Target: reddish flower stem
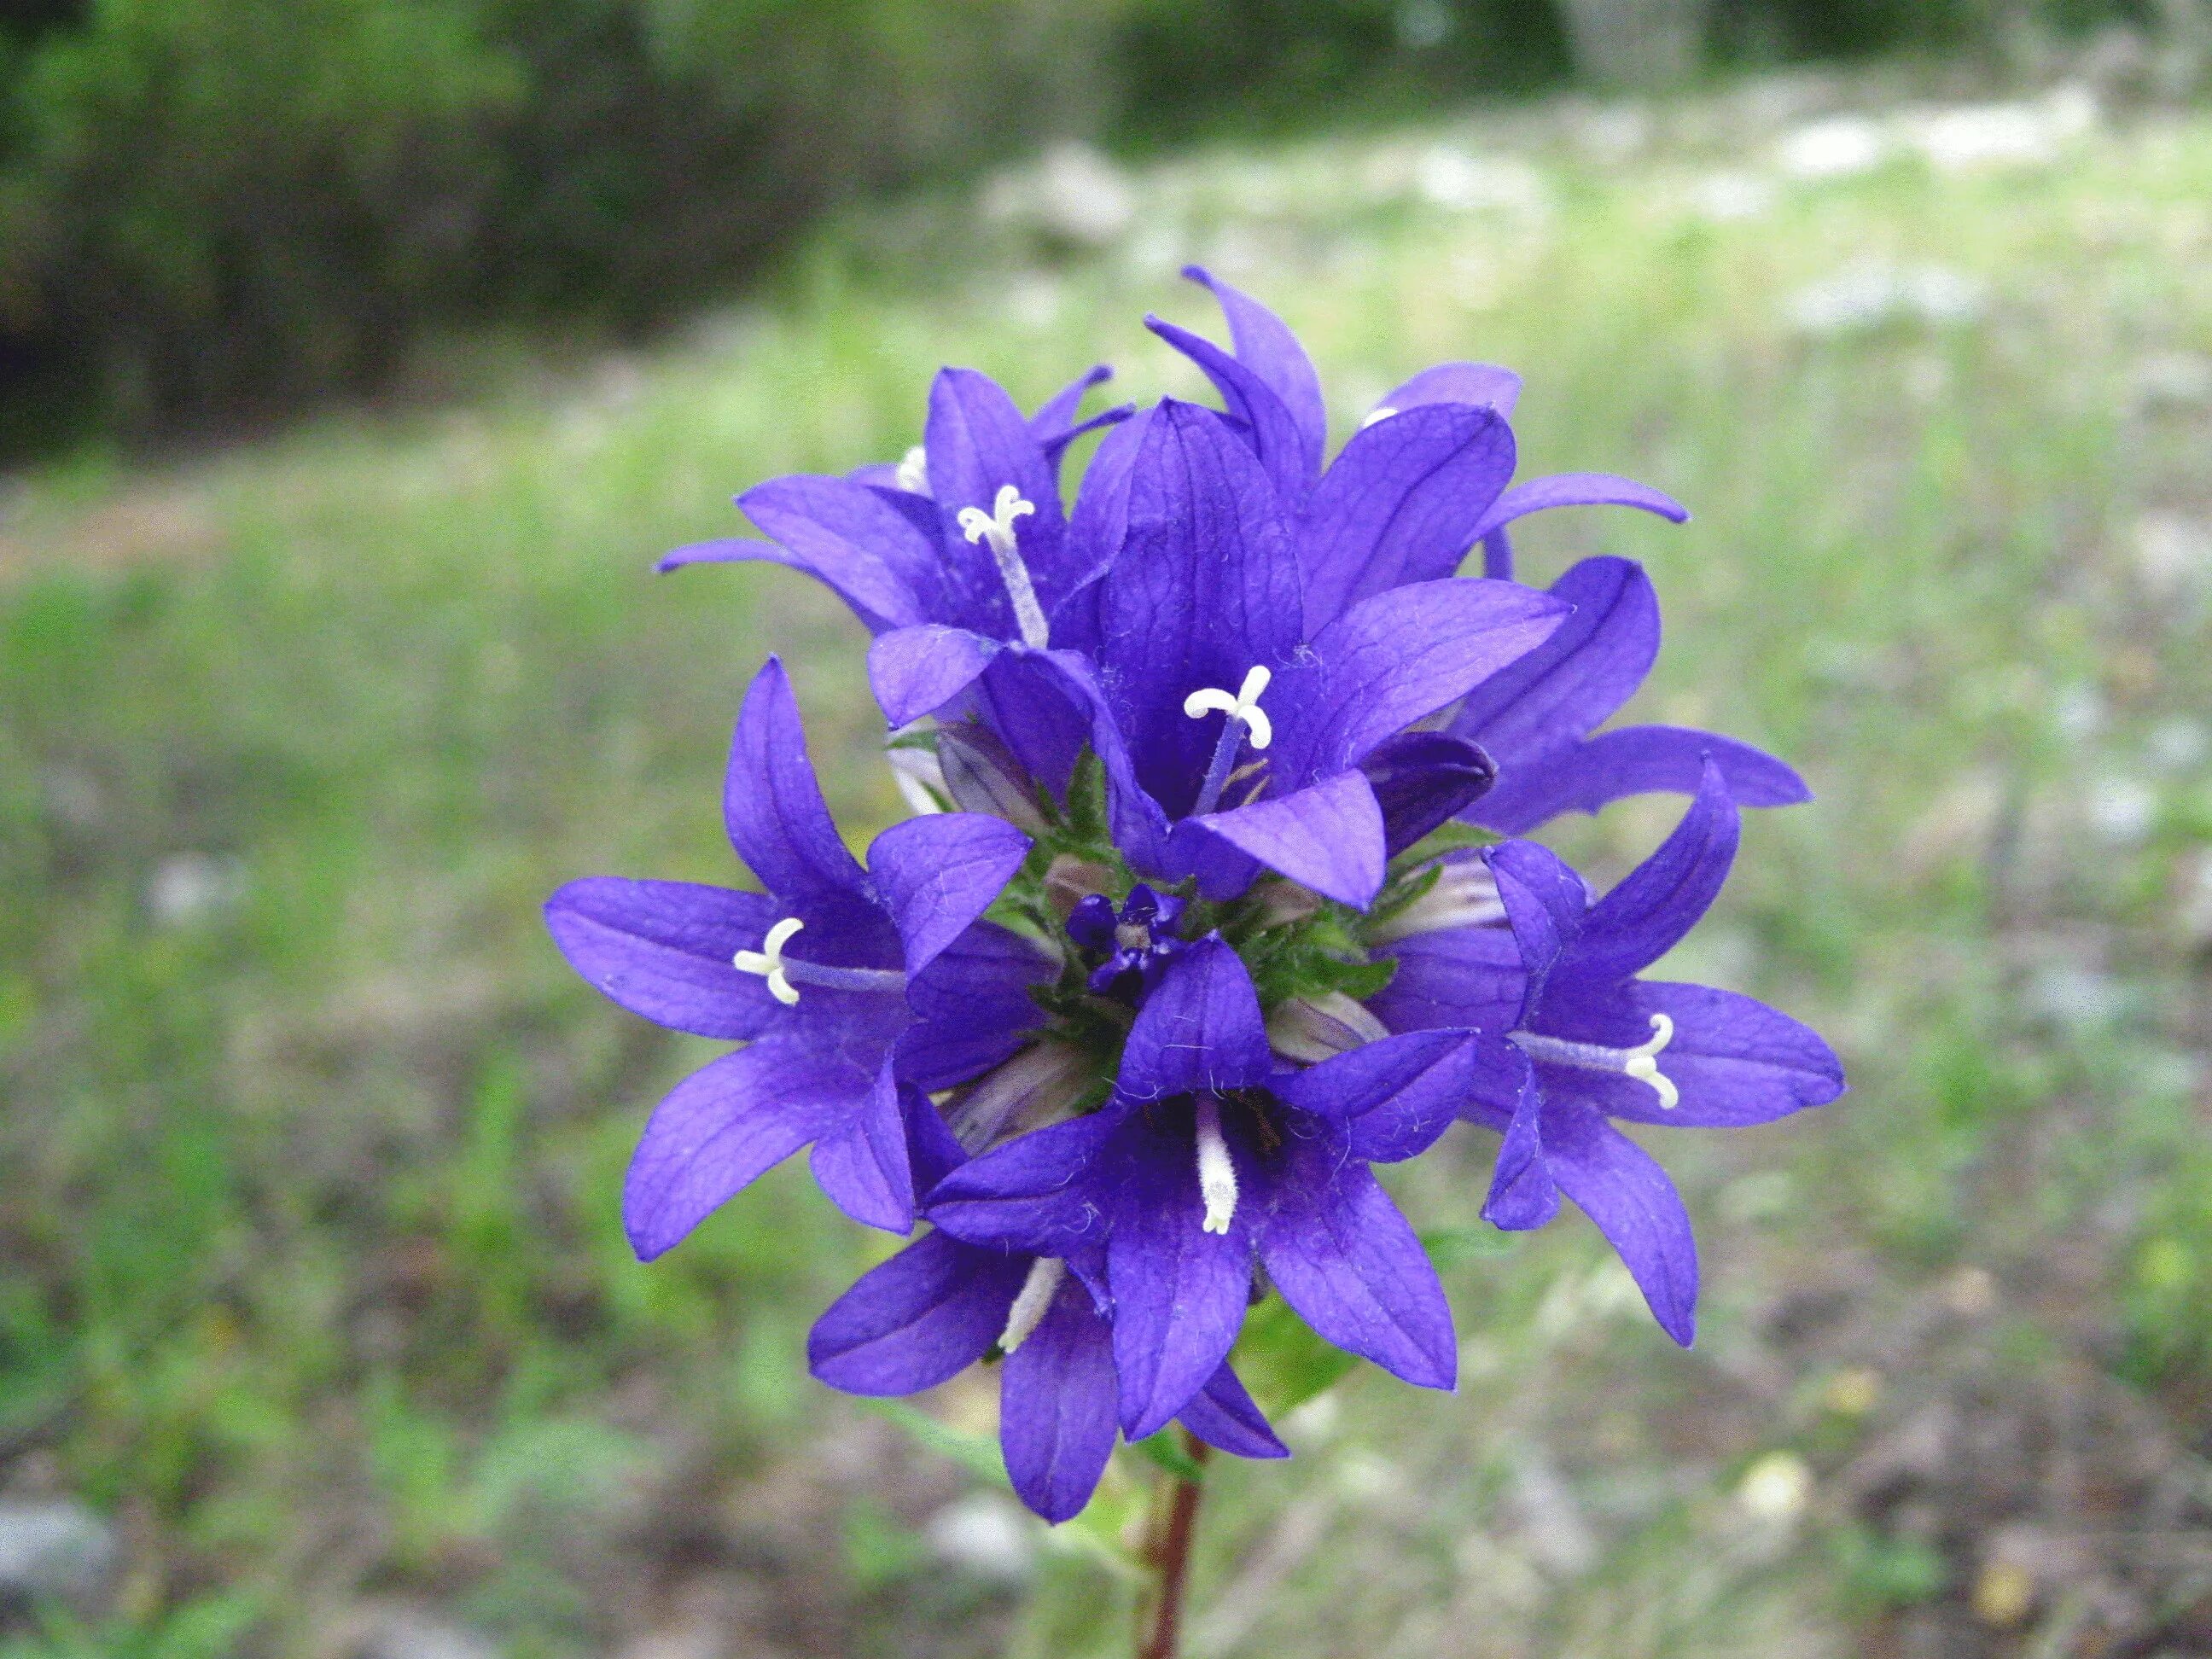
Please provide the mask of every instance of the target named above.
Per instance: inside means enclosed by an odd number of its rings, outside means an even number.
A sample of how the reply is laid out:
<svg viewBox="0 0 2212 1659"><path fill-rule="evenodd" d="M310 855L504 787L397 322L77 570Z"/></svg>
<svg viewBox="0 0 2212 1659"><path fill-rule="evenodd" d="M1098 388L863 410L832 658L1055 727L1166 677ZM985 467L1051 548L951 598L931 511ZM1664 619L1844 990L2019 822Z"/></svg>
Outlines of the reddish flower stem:
<svg viewBox="0 0 2212 1659"><path fill-rule="evenodd" d="M1152 1605L1150 1632L1138 1650L1137 1659L1176 1659L1179 1650L1182 1611L1191 1549L1194 1540L1196 1516L1203 1490L1201 1482L1176 1475L1169 1490L1164 1516L1157 1516L1146 1553L1156 1574L1155 1600ZM1184 1450L1193 1463L1203 1467L1211 1448L1185 1431L1183 1434Z"/></svg>

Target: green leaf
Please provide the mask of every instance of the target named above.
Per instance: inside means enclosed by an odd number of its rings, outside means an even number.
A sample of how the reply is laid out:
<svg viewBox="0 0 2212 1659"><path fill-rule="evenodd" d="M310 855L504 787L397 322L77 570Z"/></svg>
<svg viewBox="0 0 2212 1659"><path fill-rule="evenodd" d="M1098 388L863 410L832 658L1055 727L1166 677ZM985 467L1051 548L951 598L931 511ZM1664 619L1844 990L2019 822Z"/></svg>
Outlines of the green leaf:
<svg viewBox="0 0 2212 1659"><path fill-rule="evenodd" d="M1484 1227L1442 1229L1421 1232L1419 1239L1432 1264L1440 1273L1470 1261L1498 1258L1512 1253L1519 1248L1519 1237L1487 1225Z"/></svg>
<svg viewBox="0 0 2212 1659"><path fill-rule="evenodd" d="M926 1449L947 1458L987 1482L1004 1486L1010 1485L998 1444L990 1437L952 1427L902 1400L874 1399L861 1403L898 1425Z"/></svg>
<svg viewBox="0 0 2212 1659"><path fill-rule="evenodd" d="M1172 1429L1161 1431L1135 1443L1134 1449L1171 1475L1191 1484L1202 1484L1205 1469L1181 1447Z"/></svg>

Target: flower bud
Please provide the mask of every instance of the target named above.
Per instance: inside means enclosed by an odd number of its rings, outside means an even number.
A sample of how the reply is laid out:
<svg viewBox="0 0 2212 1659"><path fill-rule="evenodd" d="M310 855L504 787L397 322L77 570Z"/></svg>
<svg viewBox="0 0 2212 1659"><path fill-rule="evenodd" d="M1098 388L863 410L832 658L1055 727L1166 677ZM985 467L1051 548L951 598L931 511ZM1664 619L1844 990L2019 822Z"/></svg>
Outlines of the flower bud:
<svg viewBox="0 0 2212 1659"><path fill-rule="evenodd" d="M918 816L944 813L951 796L937 757L926 749L902 744L886 748L885 755L896 787L910 810Z"/></svg>
<svg viewBox="0 0 2212 1659"><path fill-rule="evenodd" d="M1040 810L1033 784L1025 769L997 736L977 724L967 723L942 729L939 734L937 757L950 798L963 811L999 817L1036 838L1045 835L1048 828Z"/></svg>
<svg viewBox="0 0 2212 1659"><path fill-rule="evenodd" d="M1053 860L1045 875L1044 884L1047 898L1064 922L1069 919L1083 899L1108 892L1115 880L1115 871L1103 864L1061 854Z"/></svg>
<svg viewBox="0 0 2212 1659"><path fill-rule="evenodd" d="M980 1153L1006 1138L1060 1119L1073 1111L1093 1083L1091 1063L1080 1050L1062 1042L1040 1040L988 1073L953 1099L946 1112L947 1127L969 1153Z"/></svg>
<svg viewBox="0 0 2212 1659"><path fill-rule="evenodd" d="M1497 925L1506 921L1506 914L1486 863L1473 852L1448 854L1441 860L1438 877L1428 890L1403 908L1369 923L1364 935L1370 945L1381 946L1419 934L1463 927Z"/></svg>
<svg viewBox="0 0 2212 1659"><path fill-rule="evenodd" d="M1388 1036L1389 1033L1376 1017L1358 1002L1341 993L1334 992L1310 998L1293 998L1278 1006L1267 1020L1267 1033L1272 1049L1285 1059L1312 1065Z"/></svg>

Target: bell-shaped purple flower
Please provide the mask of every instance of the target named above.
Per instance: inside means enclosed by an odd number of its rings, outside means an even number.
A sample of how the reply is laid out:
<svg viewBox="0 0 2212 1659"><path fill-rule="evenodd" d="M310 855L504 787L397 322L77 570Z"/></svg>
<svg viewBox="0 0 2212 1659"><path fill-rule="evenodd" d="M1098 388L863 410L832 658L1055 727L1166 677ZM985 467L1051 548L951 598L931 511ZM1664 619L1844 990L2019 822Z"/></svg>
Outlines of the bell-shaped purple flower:
<svg viewBox="0 0 2212 1659"><path fill-rule="evenodd" d="M1320 1335L1419 1385L1452 1387L1456 1352L1449 1307L1421 1245L1368 1166L1415 1156L1447 1127L1457 1103L1480 1084L1481 1049L1466 1033L1435 1031L1386 1038L1301 1071L1281 1070L1271 1054L1255 986L1232 948L1210 937L1180 955L1139 1010L1126 1046L1113 1101L1099 1112L1023 1136L955 1170L929 1194L926 1212L943 1231L973 1244L1048 1255L1102 1254L1123 1432L1141 1438L1176 1416L1217 1372L1237 1338L1257 1267Z"/></svg>
<svg viewBox="0 0 2212 1659"><path fill-rule="evenodd" d="M1102 1260L1096 1249L1073 1261L969 1243L934 1230L866 1274L822 1316L808 1337L809 1365L818 1380L848 1393L877 1397L909 1395L945 1382L997 1349L1000 1353L1000 1440L1009 1478L1022 1500L1049 1522L1069 1519L1087 1504L1116 1442L1121 1418ZM1219 1449L1246 1457L1284 1457L1289 1454L1225 1361L1177 1414L1184 1428ZM918 1121L914 1165L933 1179L961 1162L959 1146L931 1125Z"/></svg>
<svg viewBox="0 0 2212 1659"><path fill-rule="evenodd" d="M624 1223L636 1253L648 1259L671 1248L712 1210L788 1155L811 1143L813 1173L829 1196L856 1220L899 1232L912 1227L915 1189L907 1156L908 1121L927 1092L950 1087L1007 1058L1040 1016L1026 988L1051 972L1033 945L979 919L1022 862L1030 841L1000 819L963 813L925 817L891 827L874 841L864 871L839 838L807 760L798 710L781 664L772 657L752 684L738 720L723 802L731 843L769 890L756 894L687 883L593 878L567 884L546 904L547 926L567 958L588 981L617 1004L671 1029L748 1043L686 1079L655 1110L633 1160L624 1194Z"/></svg>
<svg viewBox="0 0 2212 1659"><path fill-rule="evenodd" d="M1479 1028L1488 1058L1462 1108L1465 1115L1505 1135L1485 1214L1508 1230L1540 1226L1556 1212L1562 1192L1590 1215L1629 1267L1663 1328L1686 1346L1693 1337L1698 1266L1686 1212L1661 1167L1607 1120L1678 1127L1734 1127L1764 1122L1837 1098L1845 1087L1841 1066L1829 1046L1807 1026L1746 996L1717 988L1636 978L1680 940L1717 896L1736 852L1739 817L1719 766L1711 765L1683 822L1652 856L1595 904L1580 877L1549 850L1527 841L1509 842L1484 854L1508 926L1455 927L1402 938L1388 947L1398 972L1370 1006L1392 1030Z"/></svg>

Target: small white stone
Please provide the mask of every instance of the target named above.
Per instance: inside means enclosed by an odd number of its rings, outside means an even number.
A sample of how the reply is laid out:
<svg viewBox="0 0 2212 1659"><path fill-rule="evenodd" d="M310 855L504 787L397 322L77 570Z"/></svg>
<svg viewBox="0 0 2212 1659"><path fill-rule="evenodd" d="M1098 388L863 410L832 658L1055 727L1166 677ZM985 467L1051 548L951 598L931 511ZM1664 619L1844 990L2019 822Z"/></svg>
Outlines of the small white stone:
<svg viewBox="0 0 2212 1659"><path fill-rule="evenodd" d="M1812 1471L1802 1458L1789 1450L1769 1453L1752 1464L1737 1486L1735 1496L1738 1507L1751 1518L1771 1526L1784 1526L1795 1522L1806 1508L1811 1498L1814 1485Z"/></svg>
<svg viewBox="0 0 2212 1659"><path fill-rule="evenodd" d="M1011 1585L1025 1582L1034 1571L1036 1552L1035 1528L1024 1514L1012 1504L991 1493L977 1492L953 1501L934 1513L924 1526L924 1536L938 1559L976 1577Z"/></svg>

